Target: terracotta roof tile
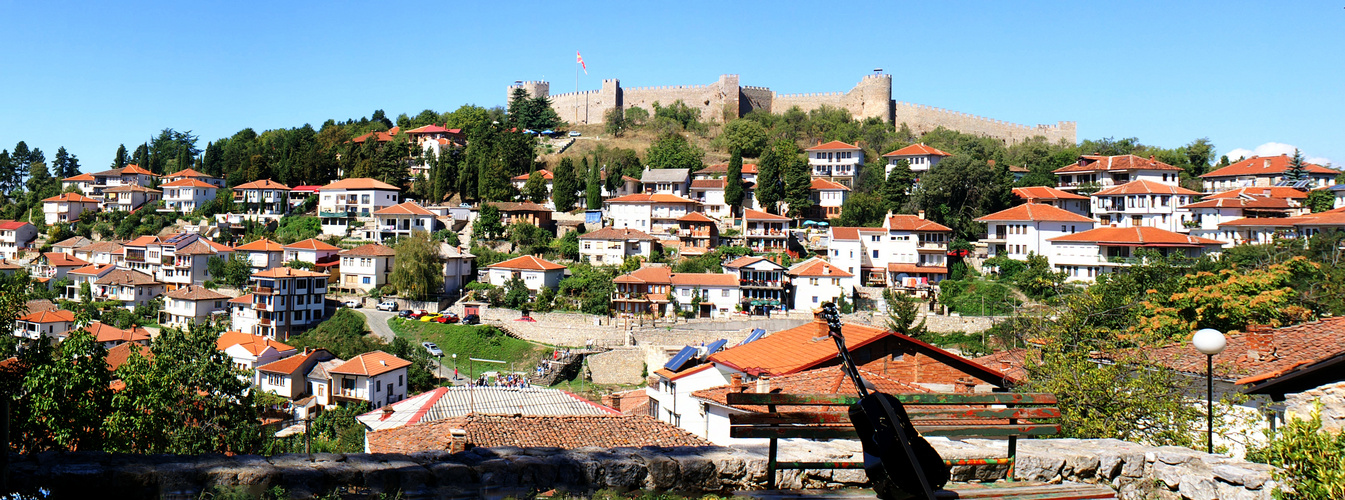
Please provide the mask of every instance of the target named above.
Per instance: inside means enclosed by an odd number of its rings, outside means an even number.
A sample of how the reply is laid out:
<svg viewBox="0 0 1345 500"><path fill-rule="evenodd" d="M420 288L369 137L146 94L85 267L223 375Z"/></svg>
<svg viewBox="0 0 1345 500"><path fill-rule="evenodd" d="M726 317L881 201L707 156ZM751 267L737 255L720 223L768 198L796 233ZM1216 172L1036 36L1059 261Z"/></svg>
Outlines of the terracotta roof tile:
<svg viewBox="0 0 1345 500"><path fill-rule="evenodd" d="M1292 199L1306 199L1309 193L1290 187L1266 186L1268 187L1245 187L1233 189L1209 195L1204 197L1205 200L1213 199L1247 197L1258 197Z"/></svg>
<svg viewBox="0 0 1345 500"><path fill-rule="evenodd" d="M602 415L520 416L471 414L428 423L423 423L369 433L368 438L370 451L377 453L408 453L451 449L453 430L466 431L466 444L471 447L556 447L566 449L589 447L611 448L657 446L709 446L709 443L683 430L647 416Z"/></svg>
<svg viewBox="0 0 1345 500"><path fill-rule="evenodd" d="M1181 206L1182 209L1205 208L1279 209L1284 210L1288 210L1296 207L1291 205L1289 199L1281 198L1276 198L1254 197L1250 199L1238 197L1232 198L1208 198L1203 201Z"/></svg>
<svg viewBox="0 0 1345 500"><path fill-rule="evenodd" d="M54 244L53 248L77 248L91 244L92 241L82 236L75 236Z"/></svg>
<svg viewBox="0 0 1345 500"><path fill-rule="evenodd" d="M262 179L233 187L233 190L289 190L292 189L283 184L278 183L270 179Z"/></svg>
<svg viewBox="0 0 1345 500"><path fill-rule="evenodd" d="M364 353L329 371L333 373L370 376L374 376L412 365L410 361L405 360L380 350Z"/></svg>
<svg viewBox="0 0 1345 500"><path fill-rule="evenodd" d="M160 187L184 187L199 188L218 189L215 185L203 182L199 180L191 178L184 178L161 185Z"/></svg>
<svg viewBox="0 0 1345 500"><path fill-rule="evenodd" d="M837 358L836 344L826 335L824 324L813 322L794 328L774 333L750 343L736 346L711 355L709 361L751 374L761 373L778 376L799 372ZM842 331L847 340L847 347L853 350L886 336L895 334L870 326L846 323Z"/></svg>
<svg viewBox="0 0 1345 500"><path fill-rule="evenodd" d="M728 169L728 163L713 164L704 169L695 172L695 174L714 175L723 175L727 173ZM744 174L758 174L758 165L753 163L743 163L741 171Z"/></svg>
<svg viewBox="0 0 1345 500"><path fill-rule="evenodd" d="M122 185L104 189L103 192L108 193L133 192L156 193L161 193L162 191L138 185L139 184L130 184L128 185Z"/></svg>
<svg viewBox="0 0 1345 500"><path fill-rule="evenodd" d="M233 250L238 251L261 252L283 252L284 248L280 243L264 238L263 238L243 245L236 246Z"/></svg>
<svg viewBox="0 0 1345 500"><path fill-rule="evenodd" d="M1091 196L1121 195L1136 194L1155 194L1186 195L1191 196L1200 194L1198 192L1175 185L1171 185L1145 179L1142 179L1115 186L1096 192Z"/></svg>
<svg viewBox="0 0 1345 500"><path fill-rule="evenodd" d="M861 148L857 146L839 141L830 141L830 142L819 144L813 147L806 149L806 151L842 150L856 150Z"/></svg>
<svg viewBox="0 0 1345 500"><path fill-rule="evenodd" d="M317 238L312 238L305 240L289 244L284 246L285 249L296 249L322 251L340 251L340 248L326 243L316 239Z"/></svg>
<svg viewBox="0 0 1345 500"><path fill-rule="evenodd" d="M164 176L169 179L182 178L200 178L217 179L214 177L189 168Z"/></svg>
<svg viewBox="0 0 1345 500"><path fill-rule="evenodd" d="M373 215L409 215L434 216L434 214L414 202L408 201L403 203L374 211Z"/></svg>
<svg viewBox="0 0 1345 500"><path fill-rule="evenodd" d="M62 179L63 182L92 182L97 181L92 174L83 173L78 175Z"/></svg>
<svg viewBox="0 0 1345 500"><path fill-rule="evenodd" d="M89 265L69 271L68 274L73 274L99 276L116 268L115 264L104 264L102 265Z"/></svg>
<svg viewBox="0 0 1345 500"><path fill-rule="evenodd" d="M1271 176L1287 172L1292 159L1286 155L1266 157L1259 157L1255 156L1238 161L1227 166L1202 175L1201 178L1212 178L1236 176ZM1309 174L1321 174L1338 175L1339 171L1317 165L1312 163L1304 162L1304 167Z"/></svg>
<svg viewBox="0 0 1345 500"><path fill-rule="evenodd" d="M148 235L143 236L140 236L124 244L123 247L145 247L150 244L155 243L160 243L158 236Z"/></svg>
<svg viewBox="0 0 1345 500"><path fill-rule="evenodd" d="M48 202L80 203L98 203L99 200L82 195L78 193L62 193L62 194L44 199L41 201Z"/></svg>
<svg viewBox="0 0 1345 500"><path fill-rule="evenodd" d="M738 287L738 278L735 274L723 273L674 273L669 275L673 286L702 286L725 287Z"/></svg>
<svg viewBox="0 0 1345 500"><path fill-rule="evenodd" d="M620 229L609 226L579 236L579 240L632 240L653 241L654 237L641 231L634 229Z"/></svg>
<svg viewBox="0 0 1345 500"><path fill-rule="evenodd" d="M1061 200L1065 199L1074 200L1088 200L1089 197L1063 191L1055 188L1042 186L1034 186L1030 187L1023 187L1013 188L1012 193L1016 196L1028 200Z"/></svg>
<svg viewBox="0 0 1345 500"><path fill-rule="evenodd" d="M818 257L814 257L805 261L790 268L788 273L790 276L803 277L818 277L849 278L855 276L839 268Z"/></svg>
<svg viewBox="0 0 1345 500"><path fill-rule="evenodd" d="M907 215L898 214L887 217L887 228L890 230L952 232L950 228L932 221L925 219L915 215Z"/></svg>
<svg viewBox="0 0 1345 500"><path fill-rule="evenodd" d="M391 248L380 244L370 243L351 249L339 252L338 255L345 256L380 257L391 257L395 256L395 251Z"/></svg>
<svg viewBox="0 0 1345 500"><path fill-rule="evenodd" d="M96 254L99 253L122 254L124 251L124 247L118 243L110 241L98 241L76 249L81 252L87 252Z"/></svg>
<svg viewBox="0 0 1345 500"><path fill-rule="evenodd" d="M396 187L378 180L370 178L348 178L328 184L322 187L322 190L333 190L337 189L358 190L367 190L371 189L401 191Z"/></svg>
<svg viewBox="0 0 1345 500"><path fill-rule="evenodd" d="M850 191L850 188L838 183L828 180L820 178L812 178L810 186L810 190L837 190Z"/></svg>
<svg viewBox="0 0 1345 500"><path fill-rule="evenodd" d="M553 172L547 169L540 169L536 171L541 173L544 180L554 180L554 176ZM524 174L517 176L513 177L512 180L519 181L526 181L530 178L531 174Z"/></svg>
<svg viewBox="0 0 1345 500"><path fill-rule="evenodd" d="M888 272L896 273L919 274L947 274L947 268L940 266L921 266L916 264L900 263L888 263L887 268Z"/></svg>
<svg viewBox="0 0 1345 500"><path fill-rule="evenodd" d="M233 297L213 291L201 286L194 285L190 285L165 294L169 298L193 301L229 299Z"/></svg>
<svg viewBox="0 0 1345 500"><path fill-rule="evenodd" d="M1085 155L1080 157L1080 162L1052 171L1057 174L1079 172L1116 171L1151 170L1157 170L1180 171L1181 169L1157 160L1151 157L1147 159L1134 155L1103 156Z"/></svg>
<svg viewBox="0 0 1345 500"><path fill-rule="evenodd" d="M155 280L153 276L134 270L117 268L111 271L93 283L103 285L108 284L119 285L142 286L149 286L161 284Z"/></svg>
<svg viewBox="0 0 1345 500"><path fill-rule="evenodd" d="M19 318L17 320L36 323L74 322L74 316L72 312L67 310L60 309L52 311L43 311L30 313Z"/></svg>
<svg viewBox="0 0 1345 500"><path fill-rule="evenodd" d="M295 278L322 277L330 276L326 273L292 268L285 266L279 266L252 274L251 277L270 278Z"/></svg>
<svg viewBox="0 0 1345 500"><path fill-rule="evenodd" d="M1228 332L1226 349L1213 357L1215 377L1237 380L1260 374L1265 378L1276 376L1300 366L1345 353L1345 317L1336 317L1277 329L1249 327L1247 332ZM1176 371L1204 375L1206 367L1206 355L1195 350L1188 340L1155 350L1146 356Z"/></svg>
<svg viewBox="0 0 1345 500"><path fill-rule="evenodd" d="M647 266L619 276L614 279L614 283L655 284L672 284L670 267L662 266Z"/></svg>
<svg viewBox="0 0 1345 500"><path fill-rule="evenodd" d="M1103 227L1047 239L1051 242L1072 242L1095 243L1102 245L1162 247L1222 246L1223 242L1173 232L1154 227L1131 227L1127 228L1107 227Z"/></svg>
<svg viewBox="0 0 1345 500"><path fill-rule="evenodd" d="M487 266L488 270L497 268L502 269L533 270L544 271L550 270L565 269L566 267L531 255L527 255L507 260L502 262Z"/></svg>
<svg viewBox="0 0 1345 500"><path fill-rule="evenodd" d="M772 378L768 379L770 390L790 394L829 394L857 396L857 391L852 381L840 365L835 365ZM860 371L864 380L874 385L876 390L888 394L930 393L932 391L923 387L894 379L882 374L880 370L873 370L860 367ZM729 384L714 387L693 392L692 397L709 400L727 407L727 394L733 392L756 393L756 384L749 384L736 388ZM756 412L767 412L766 406L733 406L738 408ZM794 411L790 408L777 408L778 411ZM813 407L810 411L818 411Z"/></svg>
<svg viewBox="0 0 1345 500"><path fill-rule="evenodd" d="M222 334L217 340L217 349L223 351L235 345L241 345L250 353L254 355L259 355L268 347L280 352L296 350L295 348L277 341L271 339L263 335L255 335L239 331L230 331Z"/></svg>
<svg viewBox="0 0 1345 500"><path fill-rule="evenodd" d="M130 174L135 174L148 175L156 177L160 177L160 176L135 164L130 164L120 169L119 175Z"/></svg>
<svg viewBox="0 0 1345 500"><path fill-rule="evenodd" d="M133 353L138 353L143 357L150 359L154 358L150 348L141 344L130 342L126 342L107 350L106 357L106 361L109 370L114 371L127 362Z"/></svg>
<svg viewBox="0 0 1345 500"><path fill-rule="evenodd" d="M768 221L786 221L793 220L788 217L750 209L744 209L744 214L743 218L747 220Z"/></svg>
<svg viewBox="0 0 1345 500"><path fill-rule="evenodd" d="M68 255L62 252L47 252L42 254L43 259L47 261L48 265L56 267L77 267L90 265L86 261Z"/></svg>
<svg viewBox="0 0 1345 500"><path fill-rule="evenodd" d="M130 329L122 329L97 321L95 321L79 329L89 332L95 337L96 341L101 343L112 342L126 343L135 342L149 342L151 338L150 333L144 328L137 326Z"/></svg>
<svg viewBox="0 0 1345 500"><path fill-rule="evenodd" d="M719 179L699 179L691 181L690 188L695 189L724 189L726 186L726 180L721 178Z"/></svg>
<svg viewBox="0 0 1345 500"><path fill-rule="evenodd" d="M1049 221L1094 223L1093 219L1064 210L1051 205L1035 203L1027 203L975 219L978 222L1003 221Z"/></svg>
<svg viewBox="0 0 1345 500"><path fill-rule="evenodd" d="M882 234L888 231L881 228L857 227L839 227L833 226L830 229L831 240L838 240L854 241L860 239L860 234L865 233Z"/></svg>
<svg viewBox="0 0 1345 500"><path fill-rule="evenodd" d="M257 371L263 371L275 373L292 374L298 369L310 358L316 356L320 359L327 357L335 358L329 352L321 348L314 350L300 353L263 365L257 367Z"/></svg>
<svg viewBox="0 0 1345 500"><path fill-rule="evenodd" d="M921 143L919 144L913 144L888 153L883 155L883 157L902 156L925 156L929 155L944 156L951 156L951 154Z"/></svg>
<svg viewBox="0 0 1345 500"><path fill-rule="evenodd" d="M715 223L716 221L707 216L701 212L691 212L677 219L678 221L697 222Z"/></svg>
<svg viewBox="0 0 1345 500"><path fill-rule="evenodd" d="M604 203L687 203L700 204L694 200L671 194L631 194L623 196L609 199Z"/></svg>

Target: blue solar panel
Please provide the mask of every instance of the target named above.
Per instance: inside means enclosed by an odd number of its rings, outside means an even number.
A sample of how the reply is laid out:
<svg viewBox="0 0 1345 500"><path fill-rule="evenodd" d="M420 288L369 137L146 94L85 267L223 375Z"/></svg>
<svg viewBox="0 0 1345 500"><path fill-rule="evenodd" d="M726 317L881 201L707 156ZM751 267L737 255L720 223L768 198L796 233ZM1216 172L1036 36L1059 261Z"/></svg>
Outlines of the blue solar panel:
<svg viewBox="0 0 1345 500"><path fill-rule="evenodd" d="M664 368L674 372L676 372L680 370L698 354L698 350L694 347L686 346L670 359L664 366Z"/></svg>
<svg viewBox="0 0 1345 500"><path fill-rule="evenodd" d="M706 356L711 355L723 349L727 345L727 340L723 339L714 342L708 345L705 352Z"/></svg>
<svg viewBox="0 0 1345 500"><path fill-rule="evenodd" d="M757 328L753 330L746 339L737 345L743 345L760 339L766 333L764 329Z"/></svg>

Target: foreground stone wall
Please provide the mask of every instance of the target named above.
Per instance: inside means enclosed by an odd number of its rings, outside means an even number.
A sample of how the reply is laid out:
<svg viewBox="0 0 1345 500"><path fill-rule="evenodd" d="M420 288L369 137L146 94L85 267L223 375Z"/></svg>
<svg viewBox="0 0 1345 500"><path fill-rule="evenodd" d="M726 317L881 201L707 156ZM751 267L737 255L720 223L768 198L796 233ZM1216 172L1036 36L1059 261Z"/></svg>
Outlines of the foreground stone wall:
<svg viewBox="0 0 1345 500"><path fill-rule="evenodd" d="M402 498L522 498L534 492L556 489L580 494L602 489L670 490L693 494L762 488L766 478L766 460L749 445L731 448L713 447L585 449L517 448L478 449L460 453L428 452L409 455L369 454L332 454L260 456L154 456L95 453L46 453L24 459L12 454L11 486L22 492L49 489L53 498L95 498L113 492L126 497L196 498L211 487L241 487L258 493L274 486L284 487L295 498L309 498L341 488L354 491L400 493ZM1174 447L1147 447L1119 440L1020 440L1016 479L1037 481L1098 483L1113 486L1123 499L1270 499L1275 486L1270 467ZM866 479L862 470L785 471L780 474L782 488L831 488L864 486ZM781 443L782 458L850 460L859 452L857 442L789 442ZM1002 456L1006 453L1004 441L980 440L953 441L934 439L934 445L946 459ZM995 481L1005 477L1006 466L953 468L955 481Z"/></svg>

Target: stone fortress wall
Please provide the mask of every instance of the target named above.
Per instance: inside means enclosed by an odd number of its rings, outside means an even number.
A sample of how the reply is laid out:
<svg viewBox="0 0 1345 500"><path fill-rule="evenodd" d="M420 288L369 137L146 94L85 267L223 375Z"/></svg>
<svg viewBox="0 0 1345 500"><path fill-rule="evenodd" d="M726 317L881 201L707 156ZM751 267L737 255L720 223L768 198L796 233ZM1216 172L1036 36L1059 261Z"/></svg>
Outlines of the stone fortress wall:
<svg viewBox="0 0 1345 500"><path fill-rule="evenodd" d="M780 114L796 106L806 112L826 106L848 110L857 119L878 118L895 126L905 124L915 133L929 132L940 126L962 132L1001 139L1007 143L1014 143L1036 136L1044 136L1050 141L1076 142L1076 122L1062 121L1052 125L1022 125L929 106L892 100L892 76L887 74L866 75L850 91L794 94L775 93L770 88L741 85L739 75L728 74L709 84L621 88L619 79L604 79L600 90L550 94L548 81L530 81L508 86L506 97L516 88L523 88L531 97L548 96L560 118L572 124L602 124L607 112L614 108L640 107L652 112L655 101L666 106L678 100L700 111L703 119L717 121L741 117L752 111L760 110Z"/></svg>

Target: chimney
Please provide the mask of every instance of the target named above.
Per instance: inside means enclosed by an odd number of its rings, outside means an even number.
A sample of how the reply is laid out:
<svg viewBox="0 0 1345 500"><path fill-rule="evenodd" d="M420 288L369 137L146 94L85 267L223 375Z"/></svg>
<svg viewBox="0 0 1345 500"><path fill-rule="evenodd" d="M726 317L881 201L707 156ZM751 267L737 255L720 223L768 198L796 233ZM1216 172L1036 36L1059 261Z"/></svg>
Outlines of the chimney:
<svg viewBox="0 0 1345 500"><path fill-rule="evenodd" d="M379 420L384 420L390 417L394 414L395 410L389 405L383 407L381 416Z"/></svg>
<svg viewBox="0 0 1345 500"><path fill-rule="evenodd" d="M758 377L756 381L756 393L769 393L771 389L771 386L769 377L763 375Z"/></svg>
<svg viewBox="0 0 1345 500"><path fill-rule="evenodd" d="M919 210L917 215L919 219L925 219L925 210Z"/></svg>
<svg viewBox="0 0 1345 500"><path fill-rule="evenodd" d="M824 264L823 269L823 274L826 275L830 275L831 273L831 269L829 265Z"/></svg>
<svg viewBox="0 0 1345 500"><path fill-rule="evenodd" d="M1250 360L1257 361L1270 361L1275 359L1275 348L1273 345L1273 330L1270 326L1264 325L1247 325L1245 336L1247 347L1247 356Z"/></svg>
<svg viewBox="0 0 1345 500"><path fill-rule="evenodd" d="M1271 167L1271 159L1268 158L1263 161L1264 168L1268 168L1267 169Z"/></svg>
<svg viewBox="0 0 1345 500"><path fill-rule="evenodd" d="M735 373L731 375L730 384L730 392L739 392L737 393L745 392L746 388L745 384L743 382L743 378L741 373Z"/></svg>

